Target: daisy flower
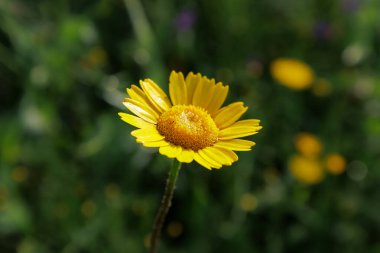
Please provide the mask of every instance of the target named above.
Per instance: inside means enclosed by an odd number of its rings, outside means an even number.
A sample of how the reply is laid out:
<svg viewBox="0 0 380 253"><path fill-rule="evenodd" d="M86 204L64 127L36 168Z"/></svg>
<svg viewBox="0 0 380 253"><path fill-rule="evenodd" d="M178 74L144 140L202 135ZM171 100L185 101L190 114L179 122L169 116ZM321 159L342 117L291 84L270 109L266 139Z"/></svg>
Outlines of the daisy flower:
<svg viewBox="0 0 380 253"><path fill-rule="evenodd" d="M137 142L146 147L158 148L160 154L176 159L182 163L189 163L195 161L207 169L220 168L224 165L230 165L239 159L235 151L249 151L256 143L240 138L255 134L262 128L259 120L255 119L238 120L248 110L241 101L222 107L229 90L228 86L209 78L190 72L185 78L182 73L173 71L169 79L169 89L170 99L156 83L150 79L140 81L140 87L134 85L126 89L129 97L125 99L123 104L134 114L118 113L122 120L139 129L130 132L135 137Z"/></svg>
<svg viewBox="0 0 380 253"><path fill-rule="evenodd" d="M294 90L303 90L311 87L315 79L315 75L311 67L305 63L299 60L290 58L279 58L272 62L270 70L273 77L282 85Z"/></svg>

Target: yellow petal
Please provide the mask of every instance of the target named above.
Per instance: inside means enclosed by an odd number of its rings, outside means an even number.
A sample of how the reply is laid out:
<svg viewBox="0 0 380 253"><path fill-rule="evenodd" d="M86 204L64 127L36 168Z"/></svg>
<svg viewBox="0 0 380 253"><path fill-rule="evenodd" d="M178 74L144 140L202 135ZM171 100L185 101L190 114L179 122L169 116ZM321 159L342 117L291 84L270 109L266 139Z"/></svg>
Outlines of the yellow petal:
<svg viewBox="0 0 380 253"><path fill-rule="evenodd" d="M221 169L222 165L218 160L214 160L212 157L208 156L208 154L204 152L204 149L200 149L202 150L198 150L198 153L201 157L202 158L210 164L210 167L219 169L220 167Z"/></svg>
<svg viewBox="0 0 380 253"><path fill-rule="evenodd" d="M212 81L205 77L202 77L196 88L194 92L192 103L192 104L200 107L207 108L212 97L215 86L215 82L212 78Z"/></svg>
<svg viewBox="0 0 380 253"><path fill-rule="evenodd" d="M234 126L240 126L244 127L247 126L245 127L259 126L260 122L260 120L256 119L245 119L247 120L242 120L235 123ZM260 130L262 128L261 126Z"/></svg>
<svg viewBox="0 0 380 253"><path fill-rule="evenodd" d="M137 144L138 143L141 143L143 146L148 147L161 147L170 145L170 143L164 140L156 141L147 141L139 139L136 139Z"/></svg>
<svg viewBox="0 0 380 253"><path fill-rule="evenodd" d="M182 152L178 155L177 156L177 160L184 163L189 163L193 161L194 155L195 154L194 151L189 149L190 150L182 150Z"/></svg>
<svg viewBox="0 0 380 253"><path fill-rule="evenodd" d="M223 148L218 147L214 147L217 149L221 152L227 157L231 160L232 160L232 163L238 160L238 155L237 157L236 153L231 150Z"/></svg>
<svg viewBox="0 0 380 253"><path fill-rule="evenodd" d="M158 118L158 114L145 104L142 103L136 100L131 99L127 98L123 104L132 112L136 115L148 122L151 123L155 124L156 123Z"/></svg>
<svg viewBox="0 0 380 253"><path fill-rule="evenodd" d="M241 126L237 126L233 125L220 131L219 134L218 138L219 140L223 140L239 138L255 134L263 127L259 126L247 127Z"/></svg>
<svg viewBox="0 0 380 253"><path fill-rule="evenodd" d="M174 71L172 71L169 80L169 89L170 95L172 102L173 105L182 105L187 103L187 90L183 74L181 72L177 73Z"/></svg>
<svg viewBox="0 0 380 253"><path fill-rule="evenodd" d="M234 163L235 156L231 155L232 154L228 152L224 152L227 150L216 147L208 147L202 150L207 156L208 156L215 161L217 161L223 165L231 165L233 161ZM230 152L232 152L231 150Z"/></svg>
<svg viewBox="0 0 380 253"><path fill-rule="evenodd" d="M182 149L181 147L170 144L169 146L160 147L159 152L161 154L166 156L170 158L174 158L178 156L182 151Z"/></svg>
<svg viewBox="0 0 380 253"><path fill-rule="evenodd" d="M146 97L146 96L143 90L141 90L138 86L134 85L131 85L131 87L126 89L127 92L131 99L137 100L141 102L147 102Z"/></svg>
<svg viewBox="0 0 380 253"><path fill-rule="evenodd" d="M149 129L141 129L135 130L131 132L131 135L144 142L149 141L156 141L163 140L164 138L156 129L152 128L147 128Z"/></svg>
<svg viewBox="0 0 380 253"><path fill-rule="evenodd" d="M131 125L138 128L151 128L156 126L140 118L130 114L120 112L120 113L117 114L121 117L122 120Z"/></svg>
<svg viewBox="0 0 380 253"><path fill-rule="evenodd" d="M149 79L145 79L144 81L140 81L140 84L145 93L150 100L156 107L160 112L162 112L167 111L171 106L169 99L165 93L156 83Z"/></svg>
<svg viewBox="0 0 380 253"><path fill-rule="evenodd" d="M206 168L207 169L211 170L211 168L212 168L210 164L197 153L195 153L194 158L194 160L202 166Z"/></svg>
<svg viewBox="0 0 380 253"><path fill-rule="evenodd" d="M199 73L195 75L191 72L186 76L186 78L185 83L186 81L187 95L187 104L192 104L194 93L196 88L200 82L200 81L202 77Z"/></svg>
<svg viewBox="0 0 380 253"><path fill-rule="evenodd" d="M215 122L219 129L223 129L233 124L234 123L247 111L248 107L244 107L243 103L241 102L236 102L224 107L218 111L214 119Z"/></svg>
<svg viewBox="0 0 380 253"><path fill-rule="evenodd" d="M255 145L255 142L250 141L246 140L238 139L232 139L228 140L220 140L216 143L214 145L215 147L219 147L231 150L240 151L247 151L251 150L251 147Z"/></svg>
<svg viewBox="0 0 380 253"><path fill-rule="evenodd" d="M142 89L135 85L132 85L131 88L128 88L126 89L128 94L131 99L141 102L143 104L144 104L152 110L156 112L157 114L161 112L157 109L146 95Z"/></svg>
<svg viewBox="0 0 380 253"><path fill-rule="evenodd" d="M215 87L213 95L209 104L207 110L210 114L210 115L214 115L224 102L227 96L229 88L228 86L223 86L223 84L222 83L218 83Z"/></svg>

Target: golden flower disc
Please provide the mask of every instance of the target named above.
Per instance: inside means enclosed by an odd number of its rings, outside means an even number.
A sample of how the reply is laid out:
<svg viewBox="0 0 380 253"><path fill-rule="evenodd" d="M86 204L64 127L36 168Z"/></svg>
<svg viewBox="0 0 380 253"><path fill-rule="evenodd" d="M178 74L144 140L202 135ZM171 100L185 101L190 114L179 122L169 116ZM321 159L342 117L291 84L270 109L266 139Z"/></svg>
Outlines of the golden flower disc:
<svg viewBox="0 0 380 253"><path fill-rule="evenodd" d="M175 145L180 146L186 149L190 149L196 151L212 145L217 141L219 131L214 121L208 113L202 108L191 105L177 105L172 107L161 115L157 121L157 129L161 135L165 136L165 140Z"/></svg>

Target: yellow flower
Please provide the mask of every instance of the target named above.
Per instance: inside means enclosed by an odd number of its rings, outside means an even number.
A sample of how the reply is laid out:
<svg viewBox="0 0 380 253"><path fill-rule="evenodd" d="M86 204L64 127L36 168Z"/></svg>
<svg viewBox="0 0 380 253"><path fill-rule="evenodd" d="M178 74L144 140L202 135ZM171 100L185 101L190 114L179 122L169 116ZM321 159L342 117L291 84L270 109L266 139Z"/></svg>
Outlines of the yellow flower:
<svg viewBox="0 0 380 253"><path fill-rule="evenodd" d="M286 58L280 58L272 62L270 69L273 77L281 84L291 89L298 90L309 88L314 80L314 73L312 69L306 64L296 59Z"/></svg>
<svg viewBox="0 0 380 253"><path fill-rule="evenodd" d="M309 133L301 133L296 136L295 141L295 146L299 153L300 152L304 157L314 158L320 155L322 149L322 145L320 141L316 136Z"/></svg>
<svg viewBox="0 0 380 253"><path fill-rule="evenodd" d="M136 137L136 141L147 147L154 147L159 148L159 153L170 158L176 158L179 162L188 163L195 161L207 169L220 168L224 165L230 165L239 159L234 151L248 151L256 144L252 141L244 140L239 138L255 134L262 128L258 119L238 120L248 109L240 101L221 108L228 93L228 87L219 82L215 84L215 80L190 72L185 79L181 72L177 73L173 71L169 79L169 86L170 100L160 87L149 78L139 82L142 89L135 85L126 90L130 97L125 99L123 104L137 116L124 113L118 113L122 120L140 129L131 132L132 136Z"/></svg>
<svg viewBox="0 0 380 253"><path fill-rule="evenodd" d="M329 154L326 159L326 167L329 172L337 175L343 173L345 169L346 165L346 161L344 157L339 154Z"/></svg>
<svg viewBox="0 0 380 253"><path fill-rule="evenodd" d="M319 183L322 179L324 175L324 172L322 167L319 161L315 159L313 159L298 155L294 155L290 160L288 165L291 172L295 178L301 182L308 184L314 184Z"/></svg>
<svg viewBox="0 0 380 253"><path fill-rule="evenodd" d="M312 89L313 94L317 96L322 97L328 96L331 92L331 85L328 80L324 79L320 79L316 81L313 86Z"/></svg>
<svg viewBox="0 0 380 253"><path fill-rule="evenodd" d="M174 238L178 237L182 234L184 229L182 224L181 223L177 221L172 221L174 222L170 222L167 227L167 232L169 236Z"/></svg>
<svg viewBox="0 0 380 253"><path fill-rule="evenodd" d="M250 212L257 208L257 199L253 194L249 193L246 193L242 195L240 199L240 208L244 211Z"/></svg>

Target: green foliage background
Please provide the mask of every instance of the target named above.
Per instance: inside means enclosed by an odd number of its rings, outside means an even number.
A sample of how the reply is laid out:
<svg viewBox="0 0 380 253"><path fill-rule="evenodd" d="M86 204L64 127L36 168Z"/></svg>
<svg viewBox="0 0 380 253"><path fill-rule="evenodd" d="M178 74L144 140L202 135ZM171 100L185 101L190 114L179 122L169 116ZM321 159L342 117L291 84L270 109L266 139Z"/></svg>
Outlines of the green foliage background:
<svg viewBox="0 0 380 253"><path fill-rule="evenodd" d="M180 175L173 205L165 225L159 252L270 252L380 252L380 14L380 0L306 0L302 1L260 0L159 1L147 0L55 0L1 0L0 8L0 253L34 253L145 252L144 241L149 233L162 194L170 160L138 145L129 133L133 128L120 120L116 112L127 110L120 104L125 96L125 88L143 78L150 77L167 90L168 77L171 70L200 72L230 85L229 101L242 100L250 107L245 118L261 118L264 129L252 138L257 144L253 151L239 153L240 160L232 166L210 172L193 163L184 165ZM295 152L293 141L296 134L305 131L316 135L323 141L324 153L340 152L348 162L347 171L339 176L327 175L320 184L309 186L296 181L288 171L287 160ZM331 86L331 93L325 97L316 96L311 90L293 91L277 84L269 74L270 61L279 57L295 57L310 64L319 78L327 80ZM251 193L257 199L257 208L250 212L243 211L240 204L241 195ZM180 223L183 231L174 236L167 232L168 223Z"/></svg>

